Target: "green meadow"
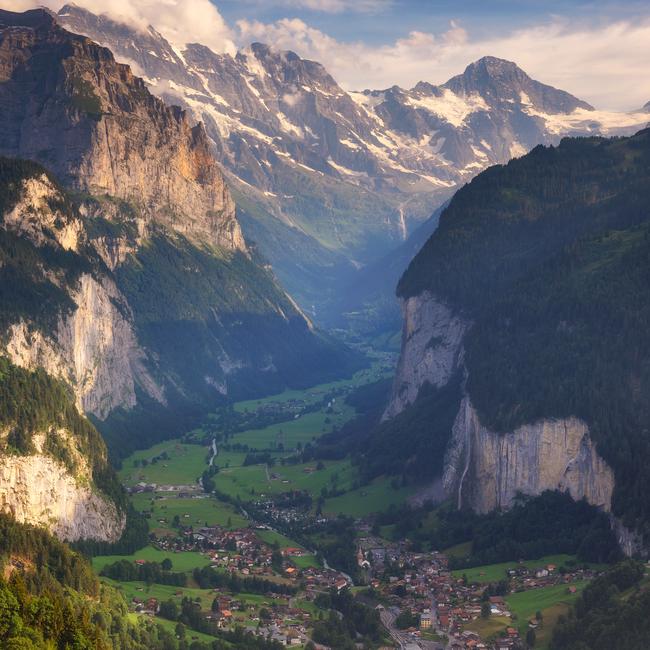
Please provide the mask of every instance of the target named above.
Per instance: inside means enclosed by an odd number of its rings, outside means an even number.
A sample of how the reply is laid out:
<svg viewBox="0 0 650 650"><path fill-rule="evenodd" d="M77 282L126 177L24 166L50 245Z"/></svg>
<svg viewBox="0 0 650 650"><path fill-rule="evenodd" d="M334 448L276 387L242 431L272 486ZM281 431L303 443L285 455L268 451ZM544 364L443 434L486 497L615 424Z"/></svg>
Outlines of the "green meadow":
<svg viewBox="0 0 650 650"><path fill-rule="evenodd" d="M177 514L181 524L197 527L206 525L211 526L217 525L232 529L246 527L248 523L247 519L237 511L234 507L219 501L212 497L201 494L194 498L180 498L173 493L143 493L133 495L132 500L135 507L140 511L151 512L150 523L150 529L160 532L171 532L176 530L172 528L173 519Z"/></svg>
<svg viewBox="0 0 650 650"><path fill-rule="evenodd" d="M475 567L473 568L456 570L451 573L455 576L459 578L465 575L469 583L482 583L497 582L506 578L506 572L510 569L514 569L520 566L525 566L530 569L542 567L552 563L558 567L571 561L575 561L575 556L561 554L545 556L535 560L526 560L522 562L513 561Z"/></svg>
<svg viewBox="0 0 650 650"><path fill-rule="evenodd" d="M170 559L172 562L172 570L178 572L187 572L210 564L210 558L197 552L172 552L160 550L151 546L147 546L130 555L120 555L96 556L92 558L92 565L97 573L106 565L124 559L132 562L138 560L142 560L161 563L164 559Z"/></svg>
<svg viewBox="0 0 650 650"><path fill-rule="evenodd" d="M161 485L187 485L195 483L206 467L206 459L209 454L209 450L206 446L193 444L184 444L177 440L170 440L158 444L146 450L136 452L125 460L119 474L121 480L126 486L134 485L139 482L154 483ZM169 460L159 460L153 465L150 461L164 453L169 456ZM143 459L149 463L144 467L135 467L136 461L142 463Z"/></svg>
<svg viewBox="0 0 650 650"><path fill-rule="evenodd" d="M348 460L326 461L322 470L315 470L317 463L313 463L283 466L279 464L269 468L265 465L252 465L244 467L233 467L221 469L214 479L218 490L234 498L238 497L244 501L253 500L262 495L271 495L296 490L304 490L311 494L314 499L318 497L323 487L343 489L350 489L356 473Z"/></svg>
<svg viewBox="0 0 650 650"><path fill-rule="evenodd" d="M410 487L394 489L389 479L381 477L369 484L335 497L326 500L323 509L326 512L334 514L343 514L355 517L361 517L373 512L377 512L386 509L392 504L404 503L414 490Z"/></svg>

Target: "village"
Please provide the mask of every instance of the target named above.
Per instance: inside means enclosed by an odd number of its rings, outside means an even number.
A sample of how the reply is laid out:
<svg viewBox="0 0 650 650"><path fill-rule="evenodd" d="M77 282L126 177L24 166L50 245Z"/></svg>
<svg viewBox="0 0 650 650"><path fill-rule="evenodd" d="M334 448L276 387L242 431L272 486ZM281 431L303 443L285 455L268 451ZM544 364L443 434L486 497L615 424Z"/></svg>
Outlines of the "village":
<svg viewBox="0 0 650 650"><path fill-rule="evenodd" d="M300 463L291 462L290 444L296 449L311 442L305 431L326 430L330 416L343 421L350 415L328 387L317 395L288 395L283 403L241 405L232 422L269 418L291 409L291 421L237 435L237 443L218 444L210 431L161 444L131 457L121 474L136 509L149 520L150 545L130 559L137 564L170 559L175 571L185 574L183 586L149 585L134 580L122 583L134 612L164 620L167 601L173 600L180 608L188 598L196 602L199 617L191 632L241 629L288 646L329 647L314 643L317 624L333 612L325 602L333 594L350 594L367 609L374 610L386 645L406 650L515 650L532 646L535 635L543 638L553 626L544 622L542 612L559 603L564 612L599 569L577 565L575 557L560 556L461 571L451 549L422 551L407 540L392 541L376 525L372 513L405 496L385 481L362 487L354 486L355 472L348 460L310 460ZM345 559L321 545L328 536L340 547L339 525L349 534ZM321 411L306 415L311 401L320 404ZM99 570L110 557L96 559ZM538 594L545 604L537 607Z"/></svg>
<svg viewBox="0 0 650 650"><path fill-rule="evenodd" d="M530 646L530 637L525 638L529 630L536 631L544 622L534 616L522 623L509 608L506 595L559 586L569 595L577 593L577 585L595 577L598 572L587 568L570 568L549 563L531 567L521 563L503 572L503 576L496 582L472 581L450 569L448 557L440 552L423 553L410 551L406 542L390 543L374 535L358 539L357 562L382 605L382 620L393 629L393 636L401 646L407 646L409 641L413 648L434 646L421 644L423 639L434 640L449 650L514 650ZM491 618L510 621L494 639L483 639L473 628L473 624Z"/></svg>

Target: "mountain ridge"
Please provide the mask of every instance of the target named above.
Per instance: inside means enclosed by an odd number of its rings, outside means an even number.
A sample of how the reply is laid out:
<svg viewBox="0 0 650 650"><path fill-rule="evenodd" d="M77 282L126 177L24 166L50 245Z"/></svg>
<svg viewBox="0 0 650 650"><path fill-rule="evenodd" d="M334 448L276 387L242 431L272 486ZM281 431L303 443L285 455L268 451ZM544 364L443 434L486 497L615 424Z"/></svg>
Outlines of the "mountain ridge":
<svg viewBox="0 0 650 650"><path fill-rule="evenodd" d="M215 404L332 378L363 362L361 358L312 325L277 281L254 245L247 245L241 233L233 201L201 126L191 126L182 109L165 107L125 65L117 63L109 51L86 38L66 31L45 11L24 15L0 12L0 97L7 109L0 117L0 131L11 136L1 140L0 155L30 157L55 171L28 164L12 176L16 162L5 161L7 201L2 216L8 257L17 239L21 254L3 270L20 278L22 312L5 299L6 327L3 348L16 363L30 368L41 366L73 387L78 406L93 416L111 444L111 452L127 453L126 445L174 428L172 410L186 425ZM134 438L122 428L136 421L149 432ZM39 302L37 296L44 291L52 300ZM38 260L29 269L22 256ZM54 176L64 179L62 188Z"/></svg>
<svg viewBox="0 0 650 650"><path fill-rule="evenodd" d="M155 93L185 106L204 123L233 192L247 204L244 228L272 264L281 281L304 308L319 318L337 302L337 294L355 281L356 269L376 261L397 246L463 183L490 164L502 163L540 143L557 143L563 134L599 131L620 132L646 121L645 117L622 116L590 110L588 105L562 91L529 90L551 88L530 80L527 98L512 95L512 101L492 105L481 94L458 95L449 87L423 83L408 91L395 87L386 91L346 92L320 64L256 43L233 56L215 53L202 45L173 46L153 30L143 34L106 16L98 17L82 8L62 7L58 19L72 30L90 35L113 49L118 57L135 62ZM571 113L544 113L545 104L576 109Z"/></svg>

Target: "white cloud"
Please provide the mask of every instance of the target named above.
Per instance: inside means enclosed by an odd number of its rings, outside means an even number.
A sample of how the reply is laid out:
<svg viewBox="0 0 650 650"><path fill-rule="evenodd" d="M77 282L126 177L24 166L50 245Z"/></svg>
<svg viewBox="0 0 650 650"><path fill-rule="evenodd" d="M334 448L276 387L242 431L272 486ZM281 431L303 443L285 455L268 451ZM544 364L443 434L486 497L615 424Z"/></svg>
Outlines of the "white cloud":
<svg viewBox="0 0 650 650"><path fill-rule="evenodd" d="M568 91L600 108L619 110L635 109L650 100L650 19L634 23L622 21L603 26L576 25L559 19L543 25L514 31L504 36L473 40L459 24L453 22L447 31L437 34L414 31L390 44L374 46L361 42L341 42L299 19L286 18L270 24L247 20L237 22L240 42L262 41L286 49L292 49L302 56L321 62L346 89L385 88L396 84L409 87L422 80L440 83L461 72L467 64L485 55L491 55L514 61L534 78Z"/></svg>
<svg viewBox="0 0 650 650"><path fill-rule="evenodd" d="M175 45L183 45L188 42L199 42L208 46L218 52L229 52L234 53L235 49L232 32L211 0L74 0L76 4L98 14L105 14L117 20L142 29L152 25ZM61 0L5 0L2 5L9 10L20 11L39 5L44 6L56 11L66 3Z"/></svg>

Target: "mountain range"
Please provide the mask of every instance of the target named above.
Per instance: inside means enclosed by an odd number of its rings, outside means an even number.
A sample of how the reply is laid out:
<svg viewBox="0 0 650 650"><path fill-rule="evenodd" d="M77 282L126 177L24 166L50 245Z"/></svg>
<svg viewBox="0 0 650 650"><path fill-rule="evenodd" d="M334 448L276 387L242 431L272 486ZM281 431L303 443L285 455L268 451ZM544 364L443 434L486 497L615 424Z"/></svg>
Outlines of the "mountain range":
<svg viewBox="0 0 650 650"><path fill-rule="evenodd" d="M243 237L233 202L202 125L192 125L183 109L165 106L127 66L117 63L110 52L87 38L67 32L44 10L22 13L0 12L0 194L0 306L1 350L11 367L46 373L54 381L64 382L77 409L91 417L104 434L114 458L170 434L226 400L304 386L339 376L363 362L357 355L315 328L280 286L266 263ZM54 414L21 435L27 440L45 435L45 442L13 444L11 436L3 442L5 454L20 464L19 455L37 456L27 467L45 463L37 480L28 480L25 467L11 469L5 461L5 506L27 519L30 499L36 499L44 519L75 537L84 529L84 493L69 485L70 496L56 505L57 466L38 459L47 452L50 434L62 439L52 446L67 458L72 424L56 434ZM35 497L32 489L51 484L53 489Z"/></svg>
<svg viewBox="0 0 650 650"><path fill-rule="evenodd" d="M323 323L337 321L341 294L360 282L356 271L384 257L397 247L466 181L488 166L523 154L538 144L557 143L565 134L630 134L647 123L647 113L618 114L599 111L570 94L535 81L513 63L486 56L440 86L423 81L410 89L394 88L346 92L320 64L257 42L233 55L216 53L198 43L171 43L152 27L144 31L70 4L60 8L56 18L63 25L110 48L119 60L129 63L153 93L188 110L195 120L202 121L237 203L242 227L247 238L257 242L281 281L301 306Z"/></svg>

